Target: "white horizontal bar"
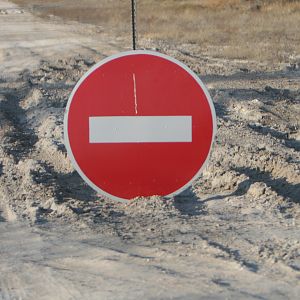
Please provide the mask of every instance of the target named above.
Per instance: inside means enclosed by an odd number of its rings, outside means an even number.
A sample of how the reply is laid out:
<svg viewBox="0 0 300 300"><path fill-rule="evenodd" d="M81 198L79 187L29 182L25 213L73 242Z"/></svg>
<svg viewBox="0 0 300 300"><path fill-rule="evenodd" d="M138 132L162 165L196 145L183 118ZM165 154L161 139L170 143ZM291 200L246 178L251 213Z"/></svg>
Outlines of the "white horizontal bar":
<svg viewBox="0 0 300 300"><path fill-rule="evenodd" d="M89 117L89 139L90 143L147 143L170 142L192 142L192 116L114 116L110 117Z"/></svg>

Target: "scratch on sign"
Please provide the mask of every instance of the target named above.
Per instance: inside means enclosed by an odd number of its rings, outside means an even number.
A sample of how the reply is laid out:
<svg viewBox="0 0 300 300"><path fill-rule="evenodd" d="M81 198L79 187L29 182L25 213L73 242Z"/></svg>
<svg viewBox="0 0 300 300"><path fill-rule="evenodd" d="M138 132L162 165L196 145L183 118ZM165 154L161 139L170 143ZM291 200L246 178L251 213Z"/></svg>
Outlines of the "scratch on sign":
<svg viewBox="0 0 300 300"><path fill-rule="evenodd" d="M138 112L138 108L137 99L136 84L136 77L134 72L133 74L134 89L134 93L135 107L135 113L137 116Z"/></svg>

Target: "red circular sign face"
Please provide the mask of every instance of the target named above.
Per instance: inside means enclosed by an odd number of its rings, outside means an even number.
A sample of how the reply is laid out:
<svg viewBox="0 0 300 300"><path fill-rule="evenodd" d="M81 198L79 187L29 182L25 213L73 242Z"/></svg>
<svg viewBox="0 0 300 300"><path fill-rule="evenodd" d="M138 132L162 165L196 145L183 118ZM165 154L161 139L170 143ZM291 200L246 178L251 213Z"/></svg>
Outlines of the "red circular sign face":
<svg viewBox="0 0 300 300"><path fill-rule="evenodd" d="M155 52L145 51L131 51L110 57L93 67L79 82L70 96L65 115L65 142L68 153L76 169L85 181L101 194L120 201L129 200L139 196L150 196L154 195L169 196L177 194L187 188L192 181L198 177L209 156L216 129L216 119L213 104L206 89L198 77L187 67L175 59Z"/></svg>

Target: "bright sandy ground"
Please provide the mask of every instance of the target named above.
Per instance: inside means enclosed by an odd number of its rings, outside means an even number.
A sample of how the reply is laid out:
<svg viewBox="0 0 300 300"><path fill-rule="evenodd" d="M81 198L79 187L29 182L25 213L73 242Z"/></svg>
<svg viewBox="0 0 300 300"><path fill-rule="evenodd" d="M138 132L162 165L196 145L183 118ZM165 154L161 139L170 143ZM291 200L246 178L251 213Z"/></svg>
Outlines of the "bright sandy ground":
<svg viewBox="0 0 300 300"><path fill-rule="evenodd" d="M174 199L165 200L158 197L138 200L126 205L102 199L86 186L71 166L63 144L63 115L67 99L76 82L92 64L111 54L130 48L130 39L106 33L102 27L62 20L55 17L41 19L5 0L0 0L0 299L251 299L300 299L300 207L300 139L299 126L300 122L299 57L293 57L293 63L281 63L276 66L249 60L228 60L214 57L200 51L197 44L182 44L176 47L163 42L157 46L147 39L139 41L147 49L158 47L160 51L173 56L190 66L206 83L215 103L218 119L218 133L209 166L192 188Z"/></svg>

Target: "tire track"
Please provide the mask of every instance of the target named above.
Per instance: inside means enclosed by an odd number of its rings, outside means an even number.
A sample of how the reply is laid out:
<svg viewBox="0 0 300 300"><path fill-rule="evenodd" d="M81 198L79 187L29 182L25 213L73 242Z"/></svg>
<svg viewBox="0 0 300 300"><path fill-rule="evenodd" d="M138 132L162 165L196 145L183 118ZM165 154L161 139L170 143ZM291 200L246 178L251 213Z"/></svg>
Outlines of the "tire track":
<svg viewBox="0 0 300 300"><path fill-rule="evenodd" d="M29 218L32 222L41 221L41 215L36 203L32 201L40 193L51 196L51 191L45 191L44 187L39 186L33 179L34 168L39 168L38 163L33 161L35 149L35 145L38 140L38 137L28 123L26 112L21 106L21 101L26 98L31 89L29 83L18 79L13 84L9 84L13 87L7 87L8 83L3 83L0 92L2 99L0 103L0 110L3 118L1 120L2 129L1 142L2 161L1 163L0 190L2 190L2 206L9 220L15 220L15 213L20 217Z"/></svg>
<svg viewBox="0 0 300 300"><path fill-rule="evenodd" d="M22 159L30 155L37 140L37 137L32 129L26 127L26 118L25 111L21 108L19 104L22 98L26 96L30 89L28 85L24 85L17 89L13 88L13 89L8 88L3 90L1 90L1 94L6 98L6 101L1 101L0 106L3 116L6 120L7 124L10 124L10 130L3 136L1 141L4 152L9 156L12 156L16 164Z"/></svg>

